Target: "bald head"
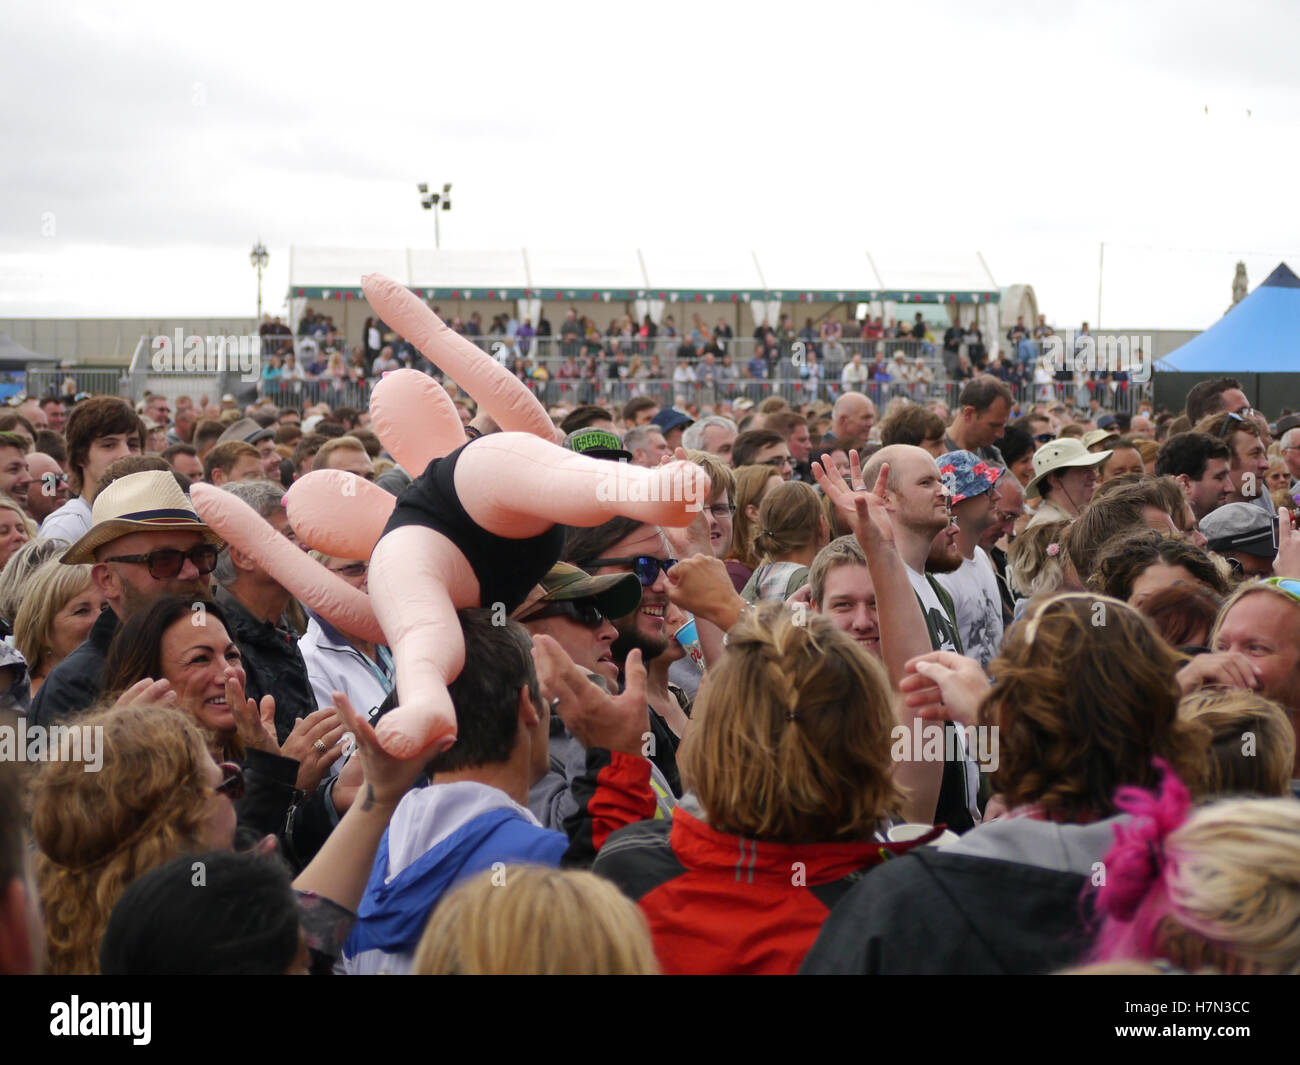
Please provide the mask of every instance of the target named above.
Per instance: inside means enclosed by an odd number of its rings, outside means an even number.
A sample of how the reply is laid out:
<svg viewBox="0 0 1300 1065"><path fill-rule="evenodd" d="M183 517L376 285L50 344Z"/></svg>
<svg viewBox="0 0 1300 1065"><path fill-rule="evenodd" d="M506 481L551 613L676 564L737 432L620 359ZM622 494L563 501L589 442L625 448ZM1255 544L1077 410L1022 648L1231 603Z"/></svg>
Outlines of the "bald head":
<svg viewBox="0 0 1300 1065"><path fill-rule="evenodd" d="M32 518L39 523L68 499L67 482L63 479L63 471L58 462L50 456L42 452L31 452L27 457L28 472L31 479L27 494L27 509Z"/></svg>
<svg viewBox="0 0 1300 1065"><path fill-rule="evenodd" d="M837 440L846 448L859 447L866 442L876 419L876 408L871 399L861 393L849 391L840 396L835 403L832 412L832 432Z"/></svg>
<svg viewBox="0 0 1300 1065"><path fill-rule="evenodd" d="M884 447L874 453L862 471L864 483L869 491L873 489L882 467L888 462L890 468L886 484L887 491L898 492L901 483L900 476L901 471L918 467L934 467L934 458L922 448L910 445L897 444Z"/></svg>

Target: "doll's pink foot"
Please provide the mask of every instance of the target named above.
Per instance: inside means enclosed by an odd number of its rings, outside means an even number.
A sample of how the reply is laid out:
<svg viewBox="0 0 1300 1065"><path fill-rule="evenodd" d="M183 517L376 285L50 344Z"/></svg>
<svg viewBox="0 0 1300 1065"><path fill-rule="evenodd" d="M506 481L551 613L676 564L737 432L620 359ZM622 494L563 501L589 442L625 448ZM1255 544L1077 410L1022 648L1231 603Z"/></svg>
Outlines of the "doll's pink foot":
<svg viewBox="0 0 1300 1065"><path fill-rule="evenodd" d="M400 759L409 759L423 754L430 757L452 746L456 739L456 725L453 713L449 724L446 716L438 713L429 704L409 703L401 706L385 715L376 726L376 734L386 753Z"/></svg>

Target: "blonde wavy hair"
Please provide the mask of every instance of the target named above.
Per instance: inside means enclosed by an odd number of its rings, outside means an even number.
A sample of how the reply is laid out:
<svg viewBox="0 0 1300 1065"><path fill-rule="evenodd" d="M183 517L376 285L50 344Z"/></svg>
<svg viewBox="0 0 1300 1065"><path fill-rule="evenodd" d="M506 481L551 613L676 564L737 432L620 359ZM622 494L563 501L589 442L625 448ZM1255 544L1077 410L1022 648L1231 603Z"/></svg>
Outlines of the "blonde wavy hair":
<svg viewBox="0 0 1300 1065"><path fill-rule="evenodd" d="M201 835L213 790L202 774L207 753L202 733L181 710L138 706L103 710L78 718L77 726L101 729L103 765L99 772L88 772L81 761L55 761L45 764L34 780L32 832L38 850L37 873L49 944L50 972L57 974L97 974L99 948L110 913L127 885L139 876L184 853L201 850Z"/></svg>
<svg viewBox="0 0 1300 1065"><path fill-rule="evenodd" d="M55 663L48 661L50 632L55 616L73 599L91 586L91 565L65 565L56 559L45 562L34 571L23 587L22 600L14 620L14 644L28 663L31 677L36 678L46 676Z"/></svg>
<svg viewBox="0 0 1300 1065"><path fill-rule="evenodd" d="M1182 697L1178 710L1180 718L1203 726L1208 731L1208 792L1215 795L1254 794L1265 796L1289 796L1296 745L1295 733L1286 711L1277 703L1246 689L1204 688Z"/></svg>
<svg viewBox="0 0 1300 1065"><path fill-rule="evenodd" d="M782 844L865 840L901 806L902 794L893 780L890 753L891 729L894 724L889 683L883 666L825 618L813 612L797 617L780 603L765 603L748 612L728 635L728 650L701 689L692 713L693 722L678 753L679 767L704 809L708 823L719 831Z"/></svg>
<svg viewBox="0 0 1300 1065"><path fill-rule="evenodd" d="M1163 877L1158 889L1152 892L1135 917L1128 945L1138 957L1164 957L1188 972L1210 967L1224 973L1300 974L1300 804L1289 798L1225 800L1194 810L1184 823L1163 839ZM1143 936L1144 925L1152 930Z"/></svg>
<svg viewBox="0 0 1300 1065"><path fill-rule="evenodd" d="M591 873L523 865L482 873L459 886L437 904L414 954L413 973L425 975L658 975L660 971L647 924L640 910L611 883Z"/></svg>

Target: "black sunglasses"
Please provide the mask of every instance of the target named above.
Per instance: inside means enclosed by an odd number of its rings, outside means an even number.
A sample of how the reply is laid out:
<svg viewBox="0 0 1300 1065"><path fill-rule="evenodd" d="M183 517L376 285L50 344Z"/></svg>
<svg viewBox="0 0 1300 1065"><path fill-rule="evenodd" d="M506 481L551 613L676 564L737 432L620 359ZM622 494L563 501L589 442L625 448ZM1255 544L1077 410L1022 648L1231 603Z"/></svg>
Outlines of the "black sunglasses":
<svg viewBox="0 0 1300 1065"><path fill-rule="evenodd" d="M208 575L214 570L218 556L218 548L210 544L200 544L187 552L172 548L164 548L142 555L116 556L105 560L109 562L139 563L147 565L150 576L156 579L174 579L182 570L187 559L194 564L200 575Z"/></svg>
<svg viewBox="0 0 1300 1065"><path fill-rule="evenodd" d="M548 603L519 621L524 622L553 617L565 617L589 628L598 628L604 623L605 617L593 599L578 599L576 600L565 600Z"/></svg>
<svg viewBox="0 0 1300 1065"><path fill-rule="evenodd" d="M1056 439L1055 435L1051 433L1041 433L1034 436L1035 443L1044 444L1049 443Z"/></svg>
<svg viewBox="0 0 1300 1065"><path fill-rule="evenodd" d="M245 795L245 780L243 770L237 763L223 762L218 765L223 774L223 780L213 789L219 794L226 795L232 802L237 801Z"/></svg>
<svg viewBox="0 0 1300 1065"><path fill-rule="evenodd" d="M635 574L642 585L648 587L656 582L661 570L665 573L677 563L677 559L661 559L650 556L634 556L632 557L606 558L595 559L586 565L591 568L603 566L632 566Z"/></svg>

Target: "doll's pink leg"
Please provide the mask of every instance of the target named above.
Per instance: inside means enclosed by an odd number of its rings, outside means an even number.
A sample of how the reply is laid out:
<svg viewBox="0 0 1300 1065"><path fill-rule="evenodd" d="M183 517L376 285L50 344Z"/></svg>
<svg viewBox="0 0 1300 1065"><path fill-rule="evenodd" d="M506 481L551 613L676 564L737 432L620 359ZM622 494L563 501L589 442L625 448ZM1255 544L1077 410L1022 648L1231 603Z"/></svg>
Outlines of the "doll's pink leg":
<svg viewBox="0 0 1300 1065"><path fill-rule="evenodd" d="M251 507L230 493L203 482L191 486L190 496L196 510L206 523L233 548L248 556L303 603L324 617L339 629L376 642L384 643L384 635L366 594L346 583L284 537Z"/></svg>
<svg viewBox="0 0 1300 1065"><path fill-rule="evenodd" d="M480 589L468 562L449 538L425 526L409 525L393 529L381 538L371 558L369 576L370 597L394 655L400 706L380 719L376 732L385 750L396 757L410 758L434 747L442 751L453 744L458 730L455 713L447 687L464 666L465 646L455 609L478 604Z"/></svg>
<svg viewBox="0 0 1300 1065"><path fill-rule="evenodd" d="M651 469L582 456L525 434L503 433L487 435L460 454L455 473L456 492L470 517L487 531L514 539L538 535L556 523L593 527L619 514L657 525L685 526L695 519L709 492L709 480L703 468L682 460Z"/></svg>
<svg viewBox="0 0 1300 1065"><path fill-rule="evenodd" d="M467 440L458 410L444 388L430 377L416 370L404 369L386 373L371 393L370 408L372 426L389 453L413 478L422 473L432 459L448 454Z"/></svg>
<svg viewBox="0 0 1300 1065"><path fill-rule="evenodd" d="M283 498L290 524L299 538L315 549L338 558L368 560L385 527L397 500L392 494L354 474L341 470L326 469L310 472L293 484Z"/></svg>
<svg viewBox="0 0 1300 1065"><path fill-rule="evenodd" d="M362 278L363 289L371 306L382 319L415 346L480 404L503 430L530 433L548 441L560 442L563 438L534 394L503 366L469 341L452 331L417 297L403 286L382 275L370 274Z"/></svg>

